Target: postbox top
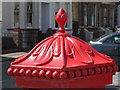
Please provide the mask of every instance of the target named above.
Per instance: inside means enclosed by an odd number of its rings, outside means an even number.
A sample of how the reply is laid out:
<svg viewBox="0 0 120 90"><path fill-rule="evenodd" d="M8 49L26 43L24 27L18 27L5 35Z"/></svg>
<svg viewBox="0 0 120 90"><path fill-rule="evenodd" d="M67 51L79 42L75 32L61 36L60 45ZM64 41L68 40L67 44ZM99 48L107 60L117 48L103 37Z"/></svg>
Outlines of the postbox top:
<svg viewBox="0 0 120 90"><path fill-rule="evenodd" d="M58 23L60 27L58 30L58 33L57 33L52 36L47 38L39 43L27 54L21 57L20 57L13 62L11 63L11 67L8 71L8 73L14 71L15 74L19 68L19 71L21 68L21 73L25 72L25 70L30 70L31 68L32 72L34 70L47 70L46 72L48 73L55 71L53 74L57 75L57 71L64 71L68 70L71 71L79 69L89 68L93 68L100 67L105 71L104 66L109 66L112 68L114 67L115 63L110 57L104 54L98 52L94 49L88 44L82 40L78 38L73 36L66 33L65 32L64 26L67 21L67 15L65 11L61 8L58 12L56 16L56 20ZM102 69L97 68L97 72L98 72ZM45 71L41 71L41 73L43 72ZM35 71L36 73L38 72L36 71Z"/></svg>

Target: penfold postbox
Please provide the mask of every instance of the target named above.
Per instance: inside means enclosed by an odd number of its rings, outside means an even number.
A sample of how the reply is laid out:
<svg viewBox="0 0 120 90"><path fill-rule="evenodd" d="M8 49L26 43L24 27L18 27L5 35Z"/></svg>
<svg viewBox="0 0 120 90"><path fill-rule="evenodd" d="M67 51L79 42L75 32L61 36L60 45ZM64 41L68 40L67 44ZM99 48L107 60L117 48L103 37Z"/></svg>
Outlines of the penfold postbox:
<svg viewBox="0 0 120 90"><path fill-rule="evenodd" d="M107 84L111 84L112 82L112 77L118 69L118 68L114 61L108 56L104 54L98 52L94 49L88 44L82 40L69 34L65 33L64 25L66 24L67 20L67 15L65 11L61 8L58 12L56 16L56 20L60 27L58 30L58 33L57 33L52 36L47 38L36 45L29 53L25 55L20 57L13 62L11 63L10 67L7 72L10 76L16 80L16 85L20 87L27 88L77 88L102 88Z"/></svg>

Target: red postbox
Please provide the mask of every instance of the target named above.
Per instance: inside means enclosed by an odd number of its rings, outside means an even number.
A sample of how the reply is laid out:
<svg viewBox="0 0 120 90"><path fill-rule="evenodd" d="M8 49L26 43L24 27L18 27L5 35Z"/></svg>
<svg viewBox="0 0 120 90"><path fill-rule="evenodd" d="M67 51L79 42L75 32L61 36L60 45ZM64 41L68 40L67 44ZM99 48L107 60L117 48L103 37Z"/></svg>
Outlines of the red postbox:
<svg viewBox="0 0 120 90"><path fill-rule="evenodd" d="M80 39L69 34L65 33L64 25L66 24L67 20L67 15L65 11L61 8L58 12L56 16L56 20L60 26L57 33L52 36L47 38L39 43L27 54L21 57L20 57L13 62L12 62L10 67L7 72L11 77L16 79L16 85L20 87L27 88L99 88L103 87L107 84L111 84L112 82L112 77L118 69L118 68L113 60L108 56L104 54L98 52L94 49L88 44Z"/></svg>

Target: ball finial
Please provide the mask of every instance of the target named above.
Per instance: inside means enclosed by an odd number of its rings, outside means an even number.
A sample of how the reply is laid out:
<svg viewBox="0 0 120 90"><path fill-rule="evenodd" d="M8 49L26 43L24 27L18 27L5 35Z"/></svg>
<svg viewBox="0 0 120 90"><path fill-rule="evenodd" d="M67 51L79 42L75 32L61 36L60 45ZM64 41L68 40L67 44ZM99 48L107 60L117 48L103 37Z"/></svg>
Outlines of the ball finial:
<svg viewBox="0 0 120 90"><path fill-rule="evenodd" d="M67 14L63 8L59 8L61 9L57 12L56 16L56 20L60 27L58 30L60 32L65 32L64 26L66 23L68 19L68 18Z"/></svg>

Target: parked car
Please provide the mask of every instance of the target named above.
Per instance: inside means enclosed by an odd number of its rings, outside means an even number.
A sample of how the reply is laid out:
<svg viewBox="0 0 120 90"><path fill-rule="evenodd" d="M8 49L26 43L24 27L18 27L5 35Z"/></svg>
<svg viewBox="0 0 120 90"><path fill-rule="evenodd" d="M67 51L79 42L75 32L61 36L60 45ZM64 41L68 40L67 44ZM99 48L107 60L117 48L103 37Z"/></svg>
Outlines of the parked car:
<svg viewBox="0 0 120 90"><path fill-rule="evenodd" d="M101 36L101 37L93 41L90 41L89 44L96 50L100 52L110 56L110 57L116 61L117 65L119 65L120 67L120 33L112 33L110 34Z"/></svg>
<svg viewBox="0 0 120 90"><path fill-rule="evenodd" d="M90 41L89 43L93 48L102 53L104 53L108 55L120 55L120 33L112 33L110 34L101 36L101 37L93 41Z"/></svg>

